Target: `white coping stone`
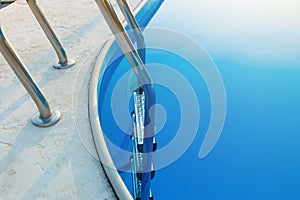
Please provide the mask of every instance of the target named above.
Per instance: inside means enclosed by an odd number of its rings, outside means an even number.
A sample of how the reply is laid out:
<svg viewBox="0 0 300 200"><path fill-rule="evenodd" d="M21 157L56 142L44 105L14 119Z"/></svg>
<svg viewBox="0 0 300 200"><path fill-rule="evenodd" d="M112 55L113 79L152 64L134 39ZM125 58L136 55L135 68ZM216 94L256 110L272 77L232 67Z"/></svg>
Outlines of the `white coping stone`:
<svg viewBox="0 0 300 200"><path fill-rule="evenodd" d="M93 65L105 41L111 37L111 33L94 1L90 0L62 0L40 1L39 4L63 45L69 57L75 59L77 63L74 67L63 70L52 69L52 64L58 61L54 51L30 10L25 0L20 0L0 10L0 19L3 31L43 91L49 102L52 109L62 111L62 120L54 126L47 128L39 128L32 125L31 118L37 111L33 102L0 53L0 200L35 199L78 199L93 200L116 199L99 162L95 157L95 148L86 149L82 143L82 139L90 142L92 148L94 144L91 139L90 127L87 112L88 84ZM140 0L128 0L131 7L137 5ZM81 136L87 134L86 138Z"/></svg>

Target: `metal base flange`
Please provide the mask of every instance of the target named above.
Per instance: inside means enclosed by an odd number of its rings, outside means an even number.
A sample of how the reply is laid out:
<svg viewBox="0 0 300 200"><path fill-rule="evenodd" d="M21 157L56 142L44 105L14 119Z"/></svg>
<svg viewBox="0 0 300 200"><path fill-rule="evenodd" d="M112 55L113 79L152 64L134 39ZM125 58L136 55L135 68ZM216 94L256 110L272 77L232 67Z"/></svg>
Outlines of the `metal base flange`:
<svg viewBox="0 0 300 200"><path fill-rule="evenodd" d="M61 113L58 111L54 111L51 116L51 117L44 119L40 117L40 113L37 113L37 114L33 116L32 121L33 125L40 127L48 127L53 125L60 121L61 117Z"/></svg>
<svg viewBox="0 0 300 200"><path fill-rule="evenodd" d="M54 64L53 67L57 69L64 69L69 68L75 65L76 63L76 61L72 59L69 59L68 62L63 64L59 63Z"/></svg>

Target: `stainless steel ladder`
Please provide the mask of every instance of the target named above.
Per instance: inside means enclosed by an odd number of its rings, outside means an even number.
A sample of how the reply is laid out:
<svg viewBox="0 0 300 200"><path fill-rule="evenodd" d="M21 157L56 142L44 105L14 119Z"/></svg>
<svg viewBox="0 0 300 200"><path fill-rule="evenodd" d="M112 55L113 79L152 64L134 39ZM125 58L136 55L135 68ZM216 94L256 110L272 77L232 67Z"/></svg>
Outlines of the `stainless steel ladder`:
<svg viewBox="0 0 300 200"><path fill-rule="evenodd" d="M62 45L59 40L54 31L51 27L47 19L43 13L41 8L37 5L37 0L26 0L31 10L50 42L57 54L59 61L59 62L54 64L53 67L59 69L63 69L71 67L75 65L76 64L75 60L71 59L68 59L67 55Z"/></svg>
<svg viewBox="0 0 300 200"><path fill-rule="evenodd" d="M130 28L130 31L132 31L137 42L138 50L136 50L126 31L118 17L111 3L107 0L95 0L98 6L116 39L123 53L127 59L136 75L139 87L136 91L143 91L139 94L134 92L136 99L135 103L142 102L143 106L136 106L135 114L135 118L142 112L144 118L141 123L141 118L134 120L135 130L140 128L137 124L141 125L143 122L143 132L136 130L133 136L133 157L131 161L133 165L133 173L134 191L135 199L148 200L153 198L151 192L151 174L153 167L151 153L153 151L154 127L154 123L150 123L155 118L150 119L149 110L155 103L155 94L152 82L144 63L145 59L145 48L144 39L140 28L126 1L127 0L116 0ZM144 108L144 111L140 110Z"/></svg>
<svg viewBox="0 0 300 200"><path fill-rule="evenodd" d="M142 89L140 87L139 89L133 92L134 110L132 113L132 122L133 120L134 131L132 135L132 150L133 154L131 158L132 177L133 185L133 192L136 200L137 199L141 199L143 195L143 190L142 186L143 186L142 178L143 170L143 153L144 143L143 138L145 137L144 134L145 125L144 127L145 117L145 95ZM155 172L153 168L153 164L151 164L151 179L153 179L155 174ZM153 151L156 151L156 146L155 137L153 137ZM150 199L153 199L152 193L150 187Z"/></svg>
<svg viewBox="0 0 300 200"><path fill-rule="evenodd" d="M37 107L39 112L32 119L32 123L37 126L42 127L47 127L55 124L60 120L61 116L60 111L51 112L51 110L47 100L28 70L19 57L10 44L10 43L6 38L1 28L1 23L0 25L0 50L4 57L23 85L35 103Z"/></svg>
<svg viewBox="0 0 300 200"><path fill-rule="evenodd" d="M61 116L60 112L56 111L52 113L47 100L43 94L41 90L37 85L34 79L15 51L6 37L3 32L0 23L0 50L4 57L15 73L31 97L34 101L38 109L39 113L35 115L32 119L33 124L39 127L47 127L56 124L60 120ZM38 5L36 0L26 0L31 10L50 42L56 52L59 61L52 66L58 69L63 69L68 68L74 66L76 62L72 59L68 59L67 55L64 49L55 33L48 22L47 19Z"/></svg>

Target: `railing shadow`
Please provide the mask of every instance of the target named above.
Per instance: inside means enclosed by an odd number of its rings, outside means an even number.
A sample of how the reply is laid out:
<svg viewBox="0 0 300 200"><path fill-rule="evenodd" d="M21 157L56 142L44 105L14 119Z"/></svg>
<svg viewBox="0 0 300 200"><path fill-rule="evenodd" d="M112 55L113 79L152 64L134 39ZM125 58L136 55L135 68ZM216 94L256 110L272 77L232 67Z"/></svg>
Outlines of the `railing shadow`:
<svg viewBox="0 0 300 200"><path fill-rule="evenodd" d="M34 127L33 125L28 123L22 130L17 133L16 134L16 138L11 150L11 151L6 154L1 160L0 165L0 174L4 172L9 166L9 165L15 161L15 160L19 155L21 153L28 149L36 147L37 145L41 145L38 143L43 140L48 134L52 128L51 127L43 129L43 132L41 133L39 128Z"/></svg>

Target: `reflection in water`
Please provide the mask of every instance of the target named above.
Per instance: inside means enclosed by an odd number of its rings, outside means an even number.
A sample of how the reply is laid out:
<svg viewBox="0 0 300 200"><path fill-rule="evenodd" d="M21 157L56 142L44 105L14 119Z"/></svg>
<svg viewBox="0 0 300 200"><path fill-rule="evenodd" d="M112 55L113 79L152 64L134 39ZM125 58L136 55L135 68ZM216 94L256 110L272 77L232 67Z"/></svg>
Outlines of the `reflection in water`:
<svg viewBox="0 0 300 200"><path fill-rule="evenodd" d="M274 67L300 67L300 56L299 52L300 40L300 28L299 24L300 18L299 12L300 8L300 1L296 0L222 0L208 0L189 1L173 0L165 2L151 24L151 26L156 26L174 29L185 33L190 36L206 48L216 62L225 60L242 64L253 65L261 67L271 66ZM180 14L176 15L167 11L171 8Z"/></svg>

